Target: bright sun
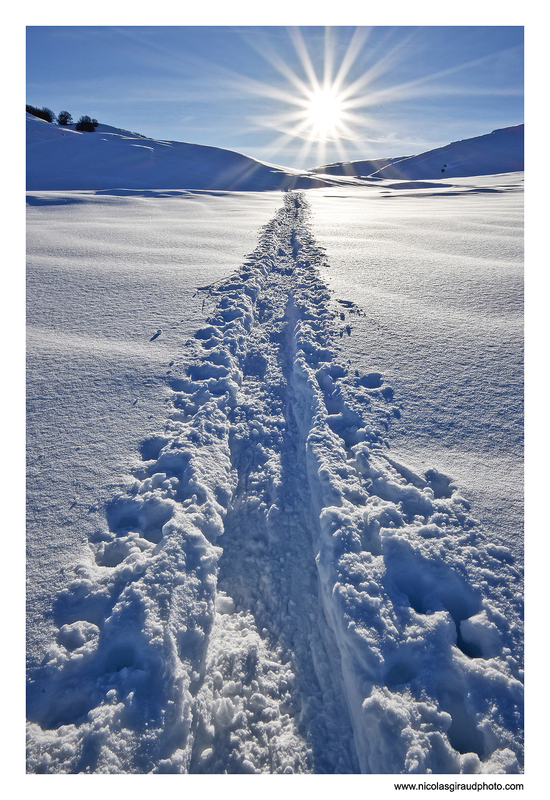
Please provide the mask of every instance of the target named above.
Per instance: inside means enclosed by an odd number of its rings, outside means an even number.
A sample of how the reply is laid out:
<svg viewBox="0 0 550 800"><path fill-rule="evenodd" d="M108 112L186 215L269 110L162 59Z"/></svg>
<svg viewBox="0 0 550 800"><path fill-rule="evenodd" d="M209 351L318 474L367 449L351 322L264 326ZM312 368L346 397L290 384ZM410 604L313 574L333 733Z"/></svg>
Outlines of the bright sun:
<svg viewBox="0 0 550 800"><path fill-rule="evenodd" d="M253 79L246 79L247 88L264 97L269 97L284 104L284 109L263 115L256 119L264 126L281 132L271 143L271 152L276 152L293 140L302 141L295 158L295 164L304 163L312 147L316 149L317 164L323 164L328 151L337 153L341 161L349 159L344 149L346 144L354 145L362 140L358 131L372 122L363 109L372 103L369 93L369 86L375 75L371 69L350 81L350 71L365 43L369 29L357 28L350 39L345 52L339 59L336 54L336 43L330 28L325 28L324 54L321 62L314 66L301 32L298 28L288 28L290 37L299 61L299 68L296 72L282 56L271 47L267 39L255 40L253 45L261 54L289 83L285 87L262 83ZM378 67L379 73L383 65Z"/></svg>
<svg viewBox="0 0 550 800"><path fill-rule="evenodd" d="M320 88L313 92L306 106L307 121L311 126L311 138L322 141L334 138L338 133L344 109L342 100L338 96L333 88Z"/></svg>

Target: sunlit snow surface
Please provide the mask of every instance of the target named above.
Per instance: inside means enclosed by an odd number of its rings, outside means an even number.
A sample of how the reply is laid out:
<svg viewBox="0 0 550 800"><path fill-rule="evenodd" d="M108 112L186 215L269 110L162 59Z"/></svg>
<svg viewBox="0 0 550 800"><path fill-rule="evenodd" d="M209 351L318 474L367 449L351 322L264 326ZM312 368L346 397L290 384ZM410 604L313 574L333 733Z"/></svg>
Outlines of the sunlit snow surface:
<svg viewBox="0 0 550 800"><path fill-rule="evenodd" d="M29 772L396 773L519 772L522 768L521 485L521 187L516 174L426 186L289 194L153 193L125 197L89 192L32 193L29 197Z"/></svg>

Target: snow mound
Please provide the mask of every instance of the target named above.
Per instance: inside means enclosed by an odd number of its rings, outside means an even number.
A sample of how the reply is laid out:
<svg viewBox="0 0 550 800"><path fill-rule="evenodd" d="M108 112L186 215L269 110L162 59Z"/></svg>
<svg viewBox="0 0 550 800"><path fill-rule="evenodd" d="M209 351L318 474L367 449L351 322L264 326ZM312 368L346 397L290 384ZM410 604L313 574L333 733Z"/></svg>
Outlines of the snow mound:
<svg viewBox="0 0 550 800"><path fill-rule="evenodd" d="M496 130L489 134L451 143L447 145L421 154L399 158L346 162L317 168L313 171L323 174L358 176L371 179L414 180L508 173L524 170L524 124Z"/></svg>
<svg viewBox="0 0 550 800"><path fill-rule="evenodd" d="M393 392L381 373L356 374L338 359L338 340L345 332L340 303L333 301L318 272L327 259L311 236L304 195L287 192L283 206L263 230L256 250L228 281L200 288L210 312L171 373L172 405L164 428L144 442L131 484L104 502L104 522L90 541L90 557L74 568L74 578L56 600L57 645L30 677L28 769L32 772L167 773L504 773L521 771L522 674L514 656L520 614L512 599L505 615L498 607L499 588L518 579L511 551L491 545L449 478L433 469L419 475L390 456L384 434L394 414ZM347 313L359 313L348 301Z"/></svg>
<svg viewBox="0 0 550 800"><path fill-rule="evenodd" d="M320 177L306 175L298 171L267 164L238 153L218 148L194 144L148 139L138 134L101 124L92 132L78 132L71 126L56 126L27 113L27 190L99 190L119 188L132 189L195 189L259 191L295 188L311 188L326 185L327 181Z"/></svg>

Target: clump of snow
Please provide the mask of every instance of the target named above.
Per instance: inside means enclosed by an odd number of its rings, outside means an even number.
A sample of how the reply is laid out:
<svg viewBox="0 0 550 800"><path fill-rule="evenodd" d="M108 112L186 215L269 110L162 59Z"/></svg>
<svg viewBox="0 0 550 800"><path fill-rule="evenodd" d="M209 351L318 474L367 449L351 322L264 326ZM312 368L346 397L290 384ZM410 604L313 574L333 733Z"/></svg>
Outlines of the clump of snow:
<svg viewBox="0 0 550 800"><path fill-rule="evenodd" d="M522 666L513 654L519 621L501 613L495 587L516 582L517 574L510 550L493 546L448 477L431 469L418 474L389 455L385 430L397 411L382 372L354 376L337 355L341 315L319 273L327 257L312 238L304 195L287 193L282 207L264 229L257 248L233 277L201 289L210 314L171 371L172 405L163 429L143 442L132 484L106 501L103 522L90 539L90 557L75 567L73 578L56 598L57 641L43 663L32 671L29 687L29 772L350 773L471 773L518 772L521 768Z"/></svg>

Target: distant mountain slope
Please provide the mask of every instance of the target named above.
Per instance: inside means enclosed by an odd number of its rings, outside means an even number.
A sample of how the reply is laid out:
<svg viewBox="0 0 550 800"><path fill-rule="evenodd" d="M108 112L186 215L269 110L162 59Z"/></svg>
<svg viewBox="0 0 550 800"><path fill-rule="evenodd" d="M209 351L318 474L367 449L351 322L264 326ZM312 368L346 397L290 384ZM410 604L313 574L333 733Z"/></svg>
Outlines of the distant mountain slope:
<svg viewBox="0 0 550 800"><path fill-rule="evenodd" d="M44 121L27 113L27 190L76 190L176 188L259 191L292 188L310 188L326 185L329 180L265 163L229 150L194 144L149 139L128 131L100 124L94 132L84 133L75 131L73 126L59 126Z"/></svg>
<svg viewBox="0 0 550 800"><path fill-rule="evenodd" d="M314 188L345 183L361 184L360 178L400 180L430 179L503 173L524 170L524 125L519 125L494 131L490 134L456 142L418 155L345 162L325 165L309 171L301 171L261 162L236 152L209 146L144 138L139 134L102 124L92 133L75 131L74 126L57 126L27 113L27 189L31 191L50 190L161 189L198 189L255 191Z"/></svg>
<svg viewBox="0 0 550 800"><path fill-rule="evenodd" d="M399 158L346 162L318 167L313 171L321 174L342 175L386 179L407 179L411 180L493 174L524 170L524 124L515 126L496 130L489 134L455 142L439 148L416 155Z"/></svg>
<svg viewBox="0 0 550 800"><path fill-rule="evenodd" d="M367 177L385 167L403 159L403 156L389 158L381 158L369 160L338 162L333 163L314 168L313 173L322 174L334 176L360 177Z"/></svg>

